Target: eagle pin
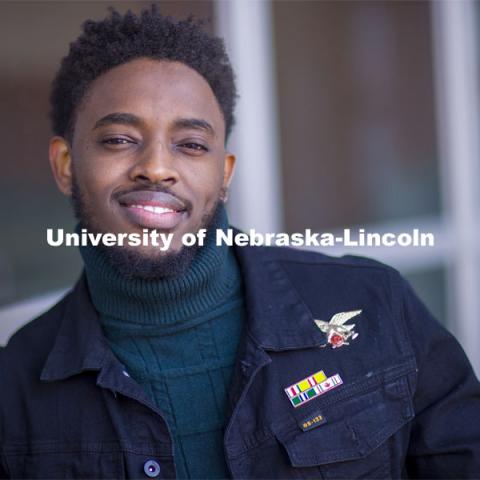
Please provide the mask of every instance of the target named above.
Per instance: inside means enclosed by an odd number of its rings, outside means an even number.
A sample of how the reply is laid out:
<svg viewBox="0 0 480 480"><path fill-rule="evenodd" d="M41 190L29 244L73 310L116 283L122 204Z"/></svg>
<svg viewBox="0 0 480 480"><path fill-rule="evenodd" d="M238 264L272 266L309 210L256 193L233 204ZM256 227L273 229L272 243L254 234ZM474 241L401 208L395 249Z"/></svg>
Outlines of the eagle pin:
<svg viewBox="0 0 480 480"><path fill-rule="evenodd" d="M338 348L345 345L349 345L349 340L354 340L359 336L354 330L355 324L346 324L350 319L360 314L363 310L356 310L354 311L334 313L329 322L320 320L314 320L319 329L323 332L327 334L327 342L334 348ZM324 348L326 345L322 345Z"/></svg>

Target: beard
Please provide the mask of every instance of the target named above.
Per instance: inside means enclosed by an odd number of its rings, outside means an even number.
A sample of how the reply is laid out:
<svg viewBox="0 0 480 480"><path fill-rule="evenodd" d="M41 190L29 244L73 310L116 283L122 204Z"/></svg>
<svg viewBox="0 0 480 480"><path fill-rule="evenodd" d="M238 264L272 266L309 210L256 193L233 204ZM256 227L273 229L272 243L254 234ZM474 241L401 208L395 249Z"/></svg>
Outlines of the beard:
<svg viewBox="0 0 480 480"><path fill-rule="evenodd" d="M158 252L157 254L149 255L141 252L134 247L116 246L107 247L101 244L93 248L97 248L110 264L124 277L133 279L156 280L177 277L183 274L188 268L201 247L196 244L192 246L183 246L180 250L172 252ZM75 216L79 222L79 227L84 228L93 233L104 233L96 221L93 210L88 203L79 185L73 171L72 176L72 184L71 201ZM226 189L222 187L217 200L212 208L203 215L200 228L205 228L207 232L205 241L208 245L210 235L215 235L214 231L220 220L224 206L224 200L226 196ZM151 190L160 191L172 194L167 188L163 188L157 185L151 185Z"/></svg>

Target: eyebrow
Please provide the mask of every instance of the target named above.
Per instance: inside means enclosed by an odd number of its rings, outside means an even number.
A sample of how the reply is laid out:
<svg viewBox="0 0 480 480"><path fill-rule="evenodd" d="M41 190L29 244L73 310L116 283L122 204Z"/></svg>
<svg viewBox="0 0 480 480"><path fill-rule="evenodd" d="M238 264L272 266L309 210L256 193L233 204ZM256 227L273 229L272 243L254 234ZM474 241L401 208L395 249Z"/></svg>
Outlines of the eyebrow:
<svg viewBox="0 0 480 480"><path fill-rule="evenodd" d="M143 122L138 116L130 113L115 112L107 115L98 120L95 124L93 130L108 125L115 124L130 125L138 128ZM195 118L178 118L173 123L173 129L195 129L204 131L215 138L215 130L209 122L203 119Z"/></svg>
<svg viewBox="0 0 480 480"><path fill-rule="evenodd" d="M195 129L204 131L215 138L215 131L211 124L205 120L196 118L181 118L173 121L173 127L176 129Z"/></svg>
<svg viewBox="0 0 480 480"><path fill-rule="evenodd" d="M93 130L94 130L103 126L114 124L118 124L129 125L133 126L138 127L142 122L140 118L133 114L127 113L115 112L107 115L98 120L95 124Z"/></svg>

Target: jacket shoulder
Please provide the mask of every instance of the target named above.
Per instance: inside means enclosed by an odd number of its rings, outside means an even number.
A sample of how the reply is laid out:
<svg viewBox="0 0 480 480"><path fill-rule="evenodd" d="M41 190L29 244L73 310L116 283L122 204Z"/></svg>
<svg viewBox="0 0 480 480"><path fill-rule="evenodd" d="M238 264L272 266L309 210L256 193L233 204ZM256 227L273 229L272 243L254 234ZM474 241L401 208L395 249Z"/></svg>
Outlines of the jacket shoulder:
<svg viewBox="0 0 480 480"><path fill-rule="evenodd" d="M376 308L378 303L382 303L387 310L396 318L401 314L405 280L397 270L376 260L364 257L349 255L341 257L335 257L316 252L284 247L264 247L263 258L263 263L268 271L271 279L286 277L291 288L315 315L332 315L336 312L349 308L355 310L355 305L367 304ZM374 297L378 300L372 303Z"/></svg>
<svg viewBox="0 0 480 480"><path fill-rule="evenodd" d="M46 358L54 343L62 318L64 310L70 294L67 294L46 312L26 324L14 333L5 347L1 349L1 361L3 365L24 364L30 362L36 362Z"/></svg>
<svg viewBox="0 0 480 480"><path fill-rule="evenodd" d="M346 255L338 257L327 255L319 252L307 250L288 247L263 247L265 250L265 257L274 261L298 263L315 266L322 265L347 269L371 269L395 275L400 275L396 269L379 261L367 257L352 255Z"/></svg>

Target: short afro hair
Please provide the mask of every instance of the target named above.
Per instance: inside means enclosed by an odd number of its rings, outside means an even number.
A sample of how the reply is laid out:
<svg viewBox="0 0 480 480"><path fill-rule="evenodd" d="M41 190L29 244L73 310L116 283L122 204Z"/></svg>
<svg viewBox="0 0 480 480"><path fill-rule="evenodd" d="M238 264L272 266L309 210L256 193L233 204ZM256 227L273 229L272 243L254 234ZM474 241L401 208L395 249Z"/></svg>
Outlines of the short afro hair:
<svg viewBox="0 0 480 480"><path fill-rule="evenodd" d="M197 71L209 84L217 100L224 117L227 139L234 124L234 108L237 98L234 74L222 40L207 33L202 29L203 22L194 20L193 15L184 20L178 21L159 13L157 6L153 4L150 8L143 10L138 16L129 10L123 15L111 7L109 16L101 21L86 20L83 25L83 31L76 41L71 43L68 55L62 59L60 68L53 81L50 99L51 107L50 115L54 134L73 140L76 111L93 81L108 70L137 58L144 57L159 60L178 61Z"/></svg>

